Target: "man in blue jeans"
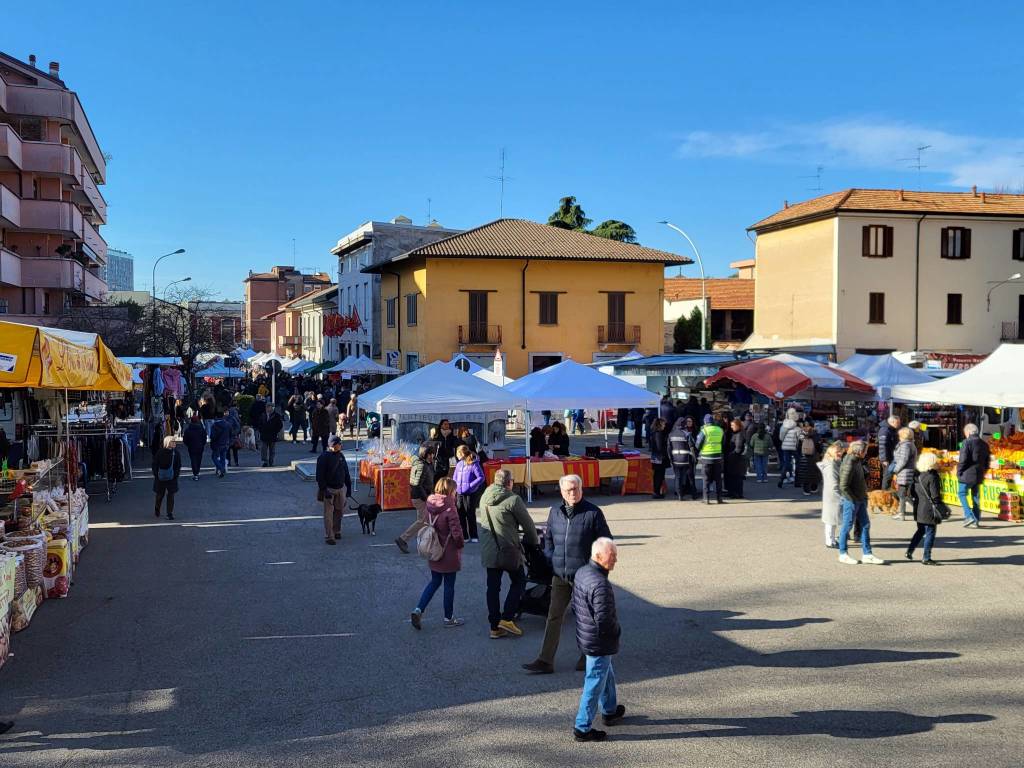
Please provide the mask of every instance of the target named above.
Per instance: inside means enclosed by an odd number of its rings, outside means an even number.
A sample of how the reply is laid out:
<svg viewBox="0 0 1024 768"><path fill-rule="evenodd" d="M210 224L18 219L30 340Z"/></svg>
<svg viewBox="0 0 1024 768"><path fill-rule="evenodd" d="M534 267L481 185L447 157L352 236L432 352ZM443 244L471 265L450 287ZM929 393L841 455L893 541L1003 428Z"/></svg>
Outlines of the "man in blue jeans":
<svg viewBox="0 0 1024 768"><path fill-rule="evenodd" d="M608 733L591 727L600 706L604 725L613 725L624 716L625 707L617 702L612 656L618 652L621 630L617 618L614 593L608 578L617 561L617 547L610 538L600 537L592 544L590 562L578 569L575 574L572 599L576 622L577 642L586 659L584 686L574 727L574 740L583 742L604 740Z"/></svg>
<svg viewBox="0 0 1024 768"><path fill-rule="evenodd" d="M979 527L980 515L980 488L989 467L990 453L988 445L980 438L978 426L970 422L964 428L965 439L961 446L957 468L958 494L964 517L964 527ZM967 504L967 491L971 492L973 508Z"/></svg>
<svg viewBox="0 0 1024 768"><path fill-rule="evenodd" d="M841 464L839 476L839 490L842 501L842 518L839 539L839 562L846 564L884 564L885 561L873 555L870 542L870 522L867 510L867 488L863 462L866 446L862 440L851 443ZM860 526L862 555L860 561L849 556L847 550L849 533L856 523Z"/></svg>

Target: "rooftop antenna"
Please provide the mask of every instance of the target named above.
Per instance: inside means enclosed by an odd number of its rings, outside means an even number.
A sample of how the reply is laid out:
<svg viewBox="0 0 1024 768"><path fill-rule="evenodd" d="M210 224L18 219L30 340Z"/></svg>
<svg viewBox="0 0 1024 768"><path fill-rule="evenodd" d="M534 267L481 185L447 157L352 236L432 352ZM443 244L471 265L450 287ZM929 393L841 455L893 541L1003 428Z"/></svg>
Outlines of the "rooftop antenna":
<svg viewBox="0 0 1024 768"><path fill-rule="evenodd" d="M812 175L802 176L799 178L812 179L816 179L816 186L807 189L820 195L823 190L822 189L821 181L823 172L826 168L820 164L816 166L816 173Z"/></svg>
<svg viewBox="0 0 1024 768"><path fill-rule="evenodd" d="M918 178L918 185L919 191L922 187L921 174L922 169L929 166L922 164L922 155L923 151L930 149L933 145L921 145L916 148L916 157L898 158L896 162L907 162L911 164L907 167L917 170Z"/></svg>
<svg viewBox="0 0 1024 768"><path fill-rule="evenodd" d="M431 223L431 206L432 200L429 196L427 199L427 214L426 221L428 225Z"/></svg>
<svg viewBox="0 0 1024 768"><path fill-rule="evenodd" d="M501 148L499 155L499 170L497 176L487 176L488 179L499 181L499 218L503 218L503 203L505 183L514 179L505 175L505 158L506 152L505 148Z"/></svg>

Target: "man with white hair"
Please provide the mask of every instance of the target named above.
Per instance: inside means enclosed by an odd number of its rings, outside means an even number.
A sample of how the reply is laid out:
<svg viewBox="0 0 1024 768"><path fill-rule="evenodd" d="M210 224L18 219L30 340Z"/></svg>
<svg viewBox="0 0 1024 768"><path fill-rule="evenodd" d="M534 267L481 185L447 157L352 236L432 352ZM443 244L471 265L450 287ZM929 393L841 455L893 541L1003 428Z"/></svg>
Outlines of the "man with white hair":
<svg viewBox="0 0 1024 768"><path fill-rule="evenodd" d="M586 671L583 690L575 722L574 737L575 741L603 741L607 732L591 728L599 706L604 725L613 725L625 715L625 707L617 702L612 656L618 653L621 630L617 617L614 593L608 577L617 563L617 546L610 538L600 537L591 546L591 559L575 573L572 600L577 620L576 633L578 645L586 657Z"/></svg>
<svg viewBox="0 0 1024 768"><path fill-rule="evenodd" d="M576 571L588 562L594 542L601 538L613 538L601 509L583 497L583 482L581 477L573 474L561 477L558 484L564 502L550 508L543 541L545 555L552 567L552 579L549 609L541 651L535 661L521 665L529 672L536 674L550 674L554 672L553 662L558 648L564 617L572 596L572 583ZM581 657L577 663L577 671L583 671L585 659Z"/></svg>
<svg viewBox="0 0 1024 768"><path fill-rule="evenodd" d="M988 445L980 438L978 425L969 422L964 428L965 439L961 446L957 468L958 494L965 520L964 527L979 527L981 511L980 506L980 488L989 467L990 453ZM971 500L973 507L968 505L967 491L971 491Z"/></svg>

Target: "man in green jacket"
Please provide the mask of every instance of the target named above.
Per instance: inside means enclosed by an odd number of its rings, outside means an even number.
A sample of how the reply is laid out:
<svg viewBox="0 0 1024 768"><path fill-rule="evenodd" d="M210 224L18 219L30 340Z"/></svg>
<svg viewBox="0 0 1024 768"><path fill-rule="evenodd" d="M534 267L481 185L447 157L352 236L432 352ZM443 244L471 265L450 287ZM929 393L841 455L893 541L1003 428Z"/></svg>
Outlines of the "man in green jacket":
<svg viewBox="0 0 1024 768"><path fill-rule="evenodd" d="M703 500L705 504L709 504L710 485L715 486L717 504L723 504L722 491L723 447L725 431L715 423L712 416L708 413L703 420L703 425L698 435L695 446L703 469Z"/></svg>
<svg viewBox="0 0 1024 768"><path fill-rule="evenodd" d="M513 491L512 473L506 469L495 472L494 482L482 494L477 513L480 528L481 560L487 571L487 591L486 596L491 639L498 639L507 635L520 636L524 633L514 621L526 580L523 568L524 558L520 541L520 529L530 545L537 546L539 541L535 526L521 497ZM502 573L508 573L511 582L502 611L500 603Z"/></svg>

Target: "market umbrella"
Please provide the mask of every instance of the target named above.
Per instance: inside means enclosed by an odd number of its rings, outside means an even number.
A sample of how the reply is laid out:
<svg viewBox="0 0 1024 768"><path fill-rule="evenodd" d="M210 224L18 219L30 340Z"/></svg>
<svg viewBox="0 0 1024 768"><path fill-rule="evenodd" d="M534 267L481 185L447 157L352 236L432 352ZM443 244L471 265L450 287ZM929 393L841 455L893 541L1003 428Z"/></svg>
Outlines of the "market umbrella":
<svg viewBox="0 0 1024 768"><path fill-rule="evenodd" d="M726 382L740 384L771 399L839 399L864 400L874 396L875 390L871 384L838 367L833 367L794 355L783 353L726 367L705 380L704 384L709 387Z"/></svg>

